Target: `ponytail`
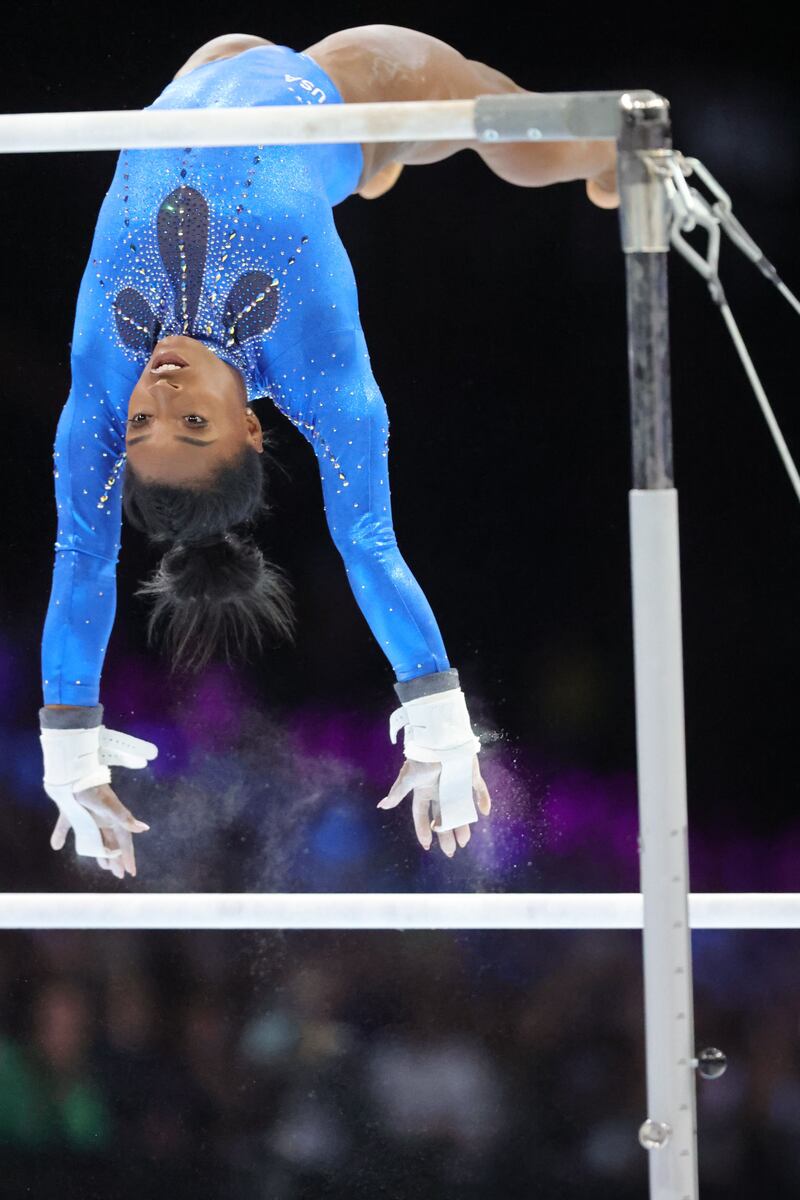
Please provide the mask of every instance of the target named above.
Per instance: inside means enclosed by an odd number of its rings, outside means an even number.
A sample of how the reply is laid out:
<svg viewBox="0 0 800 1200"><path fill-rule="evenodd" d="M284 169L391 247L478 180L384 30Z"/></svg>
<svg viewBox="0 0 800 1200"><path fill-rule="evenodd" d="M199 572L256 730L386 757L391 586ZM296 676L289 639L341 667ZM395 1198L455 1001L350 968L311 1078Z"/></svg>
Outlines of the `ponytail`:
<svg viewBox="0 0 800 1200"><path fill-rule="evenodd" d="M147 624L148 645L152 644L157 627L164 624L163 641L174 671L199 672L217 651L223 651L229 664L253 642L262 649L265 631L279 640L294 641L294 620L290 582L282 569L267 561L253 539L235 534L233 526L250 523L271 511L263 496L265 479L260 452L248 444L236 458L225 463L210 481L201 486L179 487L162 483L146 483L126 464L122 500L126 518L156 544L171 544L154 573L134 592L153 601Z"/></svg>
<svg viewBox="0 0 800 1200"><path fill-rule="evenodd" d="M221 541L203 546L179 543L164 555L155 574L134 593L151 598L153 602L147 625L148 645L152 642L155 630L161 621L166 621L163 640L174 670L201 671L217 648L223 650L230 665L233 655L242 656L251 641L262 647L264 627L280 638L293 641L294 620L290 598L290 584L281 569L268 562L252 538L244 539L229 531Z"/></svg>

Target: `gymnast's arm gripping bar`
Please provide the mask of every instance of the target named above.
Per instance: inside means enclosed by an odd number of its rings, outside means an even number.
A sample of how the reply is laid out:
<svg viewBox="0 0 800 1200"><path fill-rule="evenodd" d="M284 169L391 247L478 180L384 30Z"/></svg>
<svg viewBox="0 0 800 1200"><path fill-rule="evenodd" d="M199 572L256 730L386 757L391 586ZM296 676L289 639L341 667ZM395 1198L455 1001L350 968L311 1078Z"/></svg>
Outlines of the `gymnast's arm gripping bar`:
<svg viewBox="0 0 800 1200"><path fill-rule="evenodd" d="M650 90L627 92L528 93L479 96L470 100L352 103L323 106L260 106L241 108L161 109L0 114L0 153L18 153L232 145L462 140L484 142L522 141L613 140L619 136L624 102L644 105L661 100Z"/></svg>

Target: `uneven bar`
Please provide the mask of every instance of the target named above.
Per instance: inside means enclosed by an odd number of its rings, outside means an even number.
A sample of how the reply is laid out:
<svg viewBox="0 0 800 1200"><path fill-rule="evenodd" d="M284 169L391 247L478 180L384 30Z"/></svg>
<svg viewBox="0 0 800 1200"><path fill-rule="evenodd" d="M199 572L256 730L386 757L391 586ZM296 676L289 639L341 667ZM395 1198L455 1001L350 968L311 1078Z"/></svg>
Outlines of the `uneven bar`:
<svg viewBox="0 0 800 1200"><path fill-rule="evenodd" d="M0 900L0 929L375 929L398 930L419 929L642 929L642 897L640 893L568 894L556 893L271 893L6 893ZM690 925L695 929L800 929L800 893L699 894L689 896Z"/></svg>
<svg viewBox="0 0 800 1200"><path fill-rule="evenodd" d="M482 142L568 140L578 138L615 139L619 131L618 105L621 92L537 93L479 97L467 100L335 104L330 106L261 106L232 108L111 110L0 114L0 153L29 153L193 146L455 140Z"/></svg>

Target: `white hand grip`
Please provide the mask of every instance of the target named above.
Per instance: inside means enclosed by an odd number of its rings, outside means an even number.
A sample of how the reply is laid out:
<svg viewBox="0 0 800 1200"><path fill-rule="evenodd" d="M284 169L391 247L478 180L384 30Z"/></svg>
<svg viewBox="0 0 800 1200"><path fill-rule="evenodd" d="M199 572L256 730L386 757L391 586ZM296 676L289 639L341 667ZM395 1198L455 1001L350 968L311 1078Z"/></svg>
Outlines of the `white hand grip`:
<svg viewBox="0 0 800 1200"><path fill-rule="evenodd" d="M100 726L99 753L99 761L103 764L120 765L135 769L146 766L148 762L158 756L158 749L155 744L132 735Z"/></svg>
<svg viewBox="0 0 800 1200"><path fill-rule="evenodd" d="M443 761L439 784L440 821L432 823L433 832L441 832L478 821L478 814L475 807L472 784L473 753L471 749L469 755Z"/></svg>
<svg viewBox="0 0 800 1200"><path fill-rule="evenodd" d="M75 797L71 785L59 785L45 784L45 791L57 805L60 811L69 821L74 833L76 854L94 857L116 858L121 854L121 850L111 850L103 843L101 832L92 815Z"/></svg>
<svg viewBox="0 0 800 1200"><path fill-rule="evenodd" d="M395 742L399 729L404 728L404 754L406 758L426 762L441 762L442 766L438 785L440 818L433 828L439 833L479 820L473 797L472 778L472 763L474 755L480 751L480 740L473 734L463 691L457 688L424 696L408 701L392 713L390 720L390 739Z"/></svg>
<svg viewBox="0 0 800 1200"><path fill-rule="evenodd" d="M42 729L40 734L45 766L44 789L73 827L76 852L80 855L111 858L118 857L121 851L108 849L103 842L100 830L92 813L81 804L75 794L111 781L110 765L119 765L134 769L143 767L158 754L158 748L151 742L100 725L89 729Z"/></svg>

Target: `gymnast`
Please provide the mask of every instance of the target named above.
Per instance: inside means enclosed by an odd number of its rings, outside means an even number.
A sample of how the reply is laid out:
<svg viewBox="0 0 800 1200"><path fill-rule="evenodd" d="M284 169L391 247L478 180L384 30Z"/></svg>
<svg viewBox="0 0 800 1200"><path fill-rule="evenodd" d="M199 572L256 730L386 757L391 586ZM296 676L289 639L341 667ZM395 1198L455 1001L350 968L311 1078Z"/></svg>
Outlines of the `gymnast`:
<svg viewBox="0 0 800 1200"><path fill-rule="evenodd" d="M173 669L198 671L221 649L228 658L267 632L292 642L295 628L288 580L244 532L267 508L264 498L265 437L253 407L268 398L306 438L318 460L326 520L356 601L396 677L390 741L403 729L405 762L380 807L393 808L410 792L416 838L428 850L435 834L447 857L468 843L471 824L492 807L457 670L451 666L432 610L396 544L390 504L387 409L370 367L351 264L334 225L332 209L352 194L375 200L395 185L403 170L473 149L501 179L526 188L583 179L589 200L605 209L619 206L613 142L487 143L467 141L187 147L122 151L100 211L78 295L71 347L71 387L54 436L54 470L57 525L52 586L42 637L43 707L39 709L45 790L60 808L50 846L61 849L72 827L77 850L120 878L136 871L132 835L148 829L116 798L109 766L144 767L158 752L153 744L104 726L99 678L114 618L122 516L165 551L157 569L136 593L151 599L147 639L162 626ZM377 23L336 32L300 52L258 36L228 33L198 48L149 109L461 99L526 91L507 76L414 29Z"/></svg>

